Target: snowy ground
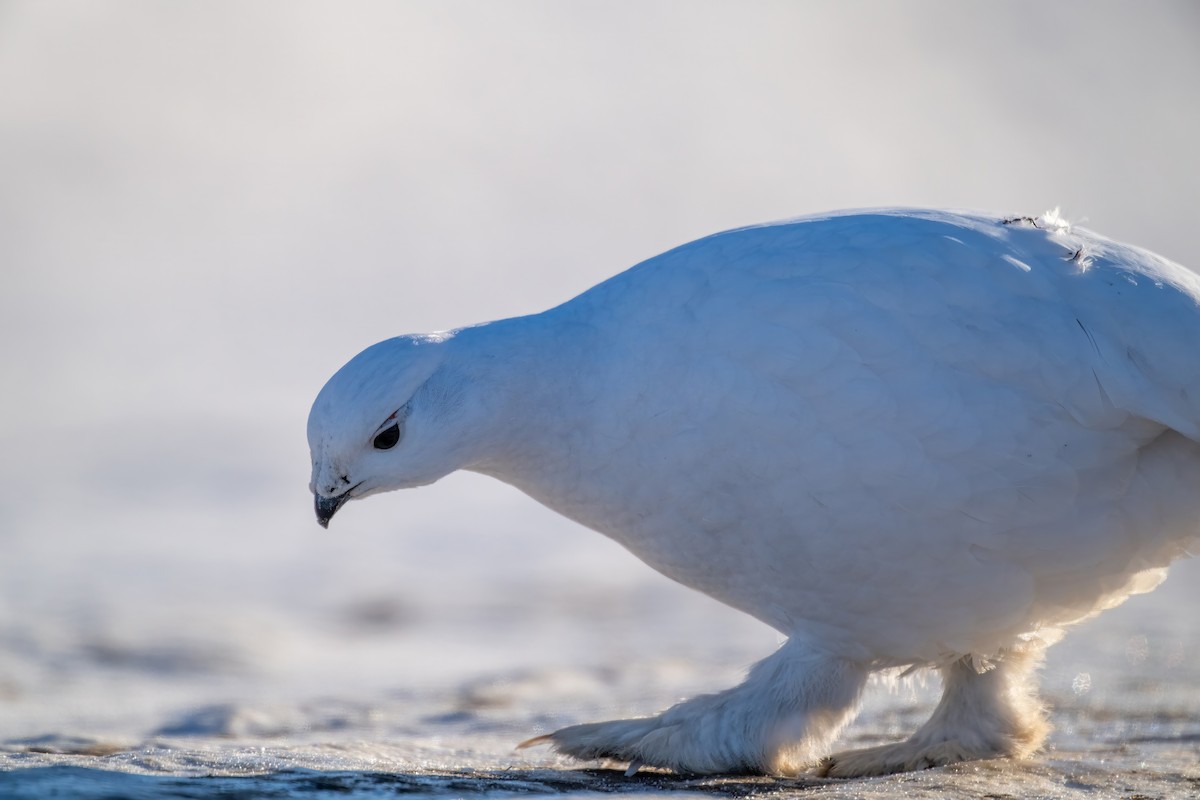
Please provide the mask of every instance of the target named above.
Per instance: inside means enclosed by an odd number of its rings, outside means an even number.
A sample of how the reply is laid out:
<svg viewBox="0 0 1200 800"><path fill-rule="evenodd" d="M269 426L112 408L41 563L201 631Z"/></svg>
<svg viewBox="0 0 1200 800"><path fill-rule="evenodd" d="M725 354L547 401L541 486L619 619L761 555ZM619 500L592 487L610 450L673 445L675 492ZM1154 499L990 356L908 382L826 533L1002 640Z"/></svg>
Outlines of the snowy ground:
<svg viewBox="0 0 1200 800"><path fill-rule="evenodd" d="M573 764L538 751L513 751L514 742L559 725L611 715L650 713L681 694L718 687L736 679L738 663L764 644L762 632L710 612L704 603L671 603L672 587L630 587L613 598L610 587L512 587L497 616L458 609L459 619L413 618L376 597L344 612L343 633L281 630L215 656L201 640L98 642L56 664L61 682L54 694L9 683L5 705L20 712L3 720L0 792L5 797L266 797L521 794L811 795L815 797L1009 797L1168 798L1200 795L1200 734L1197 656L1189 611L1197 596L1184 574L1158 598L1145 598L1078 632L1055 650L1043 677L1056 728L1048 753L1025 763L989 763L862 781L684 778L647 772L629 779L611 765ZM844 743L859 745L895 739L916 726L932 706L931 686L876 687ZM248 661L278 648L290 635L318 639L312 650L337 649L339 657L371 663L355 677L301 688L312 660L292 651L296 662L256 667ZM387 678L417 652L431 673L421 682ZM456 622L458 637L475 640L475 661L465 661L439 629ZM563 613L561 625L546 616Z"/></svg>
<svg viewBox="0 0 1200 800"><path fill-rule="evenodd" d="M1177 564L1176 574L1155 592L1084 625L1051 651L1043 676L1056 730L1042 757L1021 764L998 762L867 781L694 779L644 772L628 780L618 765L576 764L539 750L514 751L520 740L568 723L625 715L652 713L682 696L729 685L777 642L774 632L657 577L609 543L558 523L513 493L474 477L458 478L494 507L497 531L459 531L451 544L436 525L392 535L309 531L292 542L325 551L320 569L300 572L260 542L213 564L182 563L155 552L150 543L119 553L126 572L114 575L102 540L76 543L101 581L80 576L76 601L65 602L68 583L47 592L27 587L33 599L67 607L46 615L11 613L1 619L0 797L319 797L472 794L805 795L817 797L1184 797L1200 794L1200 659L1195 631L1198 563ZM856 746L900 738L921 723L935 699L936 680L872 688L863 713L841 742ZM413 513L412 526L466 486L381 500L382 515Z"/></svg>
<svg viewBox="0 0 1200 800"><path fill-rule="evenodd" d="M1085 625L1053 650L1043 675L1056 726L1049 752L1026 764L987 764L870 781L691 780L572 764L513 744L564 723L655 711L686 695L725 687L778 643L772 631L663 580L612 544L565 522L498 484L470 475L344 508L327 533L313 522L303 423L323 380L360 348L385 337L541 310L652 254L722 228L836 208L906 204L1037 214L1059 203L1069 218L1197 267L1196 198L1200 196L1200 18L1191 0L1137 4L1093 0L899 3L550 0L325 3L12 0L0 3L0 361L0 798L274 797L586 793L848 797L1184 797L1196 794L1200 737L1200 563L1181 563L1163 587ZM900 738L931 709L934 687L876 688L844 744Z"/></svg>

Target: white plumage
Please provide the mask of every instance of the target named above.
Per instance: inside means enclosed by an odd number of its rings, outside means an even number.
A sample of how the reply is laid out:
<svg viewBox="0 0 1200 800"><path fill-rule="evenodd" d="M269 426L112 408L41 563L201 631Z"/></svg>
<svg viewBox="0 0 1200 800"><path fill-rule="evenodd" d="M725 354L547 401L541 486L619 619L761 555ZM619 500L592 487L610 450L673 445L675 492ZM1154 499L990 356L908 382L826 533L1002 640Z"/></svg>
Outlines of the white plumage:
<svg viewBox="0 0 1200 800"><path fill-rule="evenodd" d="M308 421L316 505L322 524L348 499L429 483L459 468L489 474L619 542L663 574L757 617L790 638L737 688L681 703L658 717L575 726L541 738L564 753L698 772L756 771L790 773L815 765L854 710L869 672L908 665L938 667L946 689L934 717L906 742L827 757L816 769L831 775L873 774L1035 750L1046 732L1032 677L1041 650L1064 626L1155 586L1200 534L1200 278L1168 260L1067 225L1052 214L1034 219L916 210L880 210L814 217L720 233L651 259L544 313L432 335L398 337L370 347L343 367L319 393Z"/></svg>

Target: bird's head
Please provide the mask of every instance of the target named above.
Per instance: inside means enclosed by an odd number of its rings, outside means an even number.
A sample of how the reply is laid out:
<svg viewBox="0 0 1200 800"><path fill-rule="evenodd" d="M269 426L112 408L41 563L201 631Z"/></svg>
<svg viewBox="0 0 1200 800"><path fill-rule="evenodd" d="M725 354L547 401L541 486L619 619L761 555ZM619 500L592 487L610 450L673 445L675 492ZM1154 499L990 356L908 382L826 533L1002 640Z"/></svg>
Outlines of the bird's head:
<svg viewBox="0 0 1200 800"><path fill-rule="evenodd" d="M317 520L324 527L346 501L382 492L432 483L463 465L453 435L447 435L462 404L461 382L446 364L446 347L451 334L403 336L383 341L364 350L336 372L319 393L310 412L307 431L312 461L311 491L314 495Z"/></svg>

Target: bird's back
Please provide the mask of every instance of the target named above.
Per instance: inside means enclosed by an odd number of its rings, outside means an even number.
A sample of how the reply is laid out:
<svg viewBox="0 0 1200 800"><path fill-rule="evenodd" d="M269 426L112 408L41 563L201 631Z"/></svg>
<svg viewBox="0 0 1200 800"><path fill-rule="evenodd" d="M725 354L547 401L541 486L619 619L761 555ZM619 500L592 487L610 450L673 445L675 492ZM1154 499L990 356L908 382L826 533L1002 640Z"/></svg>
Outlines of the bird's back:
<svg viewBox="0 0 1200 800"><path fill-rule="evenodd" d="M939 211L889 209L822 216L738 229L698 240L641 263L562 307L606 327L604 341L643 349L663 341L678 356L743 358L753 350L797 356L767 373L804 377L835 349L841 359L883 368L907 338L939 363L1054 397L1090 419L1101 420L1112 408L1154 420L1200 441L1200 277L1147 251L1067 226L1052 215L1008 219Z"/></svg>

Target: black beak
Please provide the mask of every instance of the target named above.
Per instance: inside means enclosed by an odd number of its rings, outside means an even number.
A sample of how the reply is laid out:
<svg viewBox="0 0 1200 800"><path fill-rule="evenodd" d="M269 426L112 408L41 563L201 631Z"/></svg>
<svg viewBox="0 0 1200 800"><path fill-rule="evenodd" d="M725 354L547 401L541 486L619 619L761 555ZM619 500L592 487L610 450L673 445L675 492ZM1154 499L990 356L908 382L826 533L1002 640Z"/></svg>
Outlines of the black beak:
<svg viewBox="0 0 1200 800"><path fill-rule="evenodd" d="M341 506L350 499L350 495L348 491L338 496L329 498L323 497L319 494L314 494L315 502L315 510L318 523L324 528L327 528L330 520Z"/></svg>

